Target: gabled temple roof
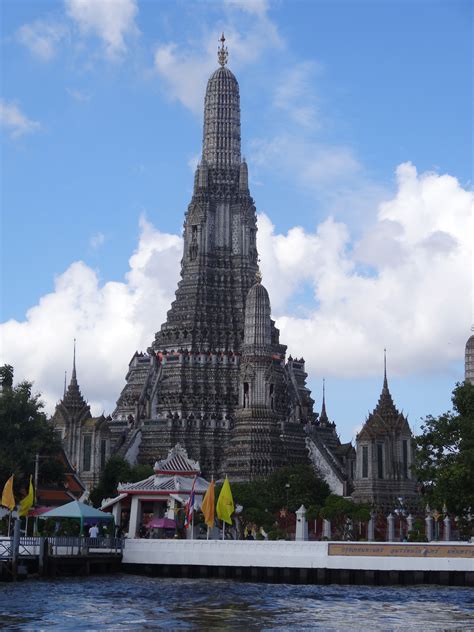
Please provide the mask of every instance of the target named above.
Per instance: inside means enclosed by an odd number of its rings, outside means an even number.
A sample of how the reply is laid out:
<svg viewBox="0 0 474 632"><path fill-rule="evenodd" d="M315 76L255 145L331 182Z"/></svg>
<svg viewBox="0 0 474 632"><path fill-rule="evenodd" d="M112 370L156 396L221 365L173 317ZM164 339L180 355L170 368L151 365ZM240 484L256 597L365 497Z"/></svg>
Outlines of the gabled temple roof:
<svg viewBox="0 0 474 632"><path fill-rule="evenodd" d="M386 366L385 362L383 387L376 407L368 416L364 425L357 436L358 440L363 438L372 439L394 431L398 432L403 431L411 435L411 431L406 418L396 407L393 401L388 385Z"/></svg>
<svg viewBox="0 0 474 632"><path fill-rule="evenodd" d="M75 340L74 342L73 369L70 383L62 399L62 404L69 410L77 411L87 406L88 407L87 403L84 399L80 390L77 380L76 369L75 346Z"/></svg>
<svg viewBox="0 0 474 632"><path fill-rule="evenodd" d="M167 458L160 461L156 462L154 468L155 474L176 474L181 475L185 474L193 476L200 473L200 466L198 462L192 460L188 457L186 449L178 443L169 451Z"/></svg>
<svg viewBox="0 0 474 632"><path fill-rule="evenodd" d="M119 493L129 492L130 493L153 493L164 494L177 493L190 494L195 477L171 475L167 476L163 475L152 475L141 481L133 483L120 483L117 488ZM205 479L197 476L194 490L196 494L204 494L209 485Z"/></svg>

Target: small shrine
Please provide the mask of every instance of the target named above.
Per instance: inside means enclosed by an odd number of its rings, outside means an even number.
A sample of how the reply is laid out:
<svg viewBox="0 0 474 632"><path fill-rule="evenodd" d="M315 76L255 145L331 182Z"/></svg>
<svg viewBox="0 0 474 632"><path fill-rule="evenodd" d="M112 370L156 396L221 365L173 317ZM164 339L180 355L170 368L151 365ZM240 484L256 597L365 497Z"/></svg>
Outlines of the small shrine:
<svg viewBox="0 0 474 632"><path fill-rule="evenodd" d="M118 488L119 495L112 499L107 499L101 506L102 511L112 511L116 523L129 538L143 537L165 537L176 532L183 523L185 506L189 498L194 484L194 508L199 508L209 485L207 481L200 476L200 464L189 458L186 449L178 443L169 452L166 458L155 463L153 475L141 481L133 483L119 483Z"/></svg>

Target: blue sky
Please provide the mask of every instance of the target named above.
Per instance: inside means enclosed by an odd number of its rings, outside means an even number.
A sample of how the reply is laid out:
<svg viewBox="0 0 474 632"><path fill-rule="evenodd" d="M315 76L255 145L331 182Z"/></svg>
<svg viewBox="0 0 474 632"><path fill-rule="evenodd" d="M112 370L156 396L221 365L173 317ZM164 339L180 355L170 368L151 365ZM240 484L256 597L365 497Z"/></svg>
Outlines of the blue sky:
<svg viewBox="0 0 474 632"><path fill-rule="evenodd" d="M249 163L251 189L259 214L259 250L275 316L290 354L307 358L309 381L319 409L322 377L326 376L328 411L345 439L350 439L378 398L382 381L383 348L387 346L390 383L396 402L419 429L419 417L449 408L452 385L463 377L463 349L472 321L472 33L472 3L463 1L381 2L267 2L260 0L217 2L164 2L69 0L65 2L2 2L2 262L2 360L15 365L18 378L34 379L50 410L60 396L64 369L69 368L72 338L77 336L80 385L96 411L111 412L123 383L128 360L136 348L145 349L164 319L178 279L181 226L190 195L202 137L202 104L207 77L216 65L215 53L221 31L226 31L230 66L240 82L243 152Z"/></svg>

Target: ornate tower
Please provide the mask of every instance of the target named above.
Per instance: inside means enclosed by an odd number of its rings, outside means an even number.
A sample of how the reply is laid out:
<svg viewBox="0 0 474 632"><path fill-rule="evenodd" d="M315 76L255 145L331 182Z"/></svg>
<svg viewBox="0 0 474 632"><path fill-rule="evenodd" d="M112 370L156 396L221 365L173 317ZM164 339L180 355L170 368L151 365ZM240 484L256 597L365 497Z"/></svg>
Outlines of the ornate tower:
<svg viewBox="0 0 474 632"><path fill-rule="evenodd" d="M269 474L279 467L296 462L304 462L306 454L302 425L298 422L288 423L288 412L291 405L287 386L284 360L286 348L272 337L272 325L269 295L257 274L257 281L249 290L246 301L244 331L239 380L239 406L236 412L231 442L227 447L226 472L233 480L246 480Z"/></svg>
<svg viewBox="0 0 474 632"><path fill-rule="evenodd" d="M82 394L77 380L76 365L76 341L74 341L73 365L71 379L67 391L65 387L63 399L57 404L52 420L62 438L63 448L69 461L83 482L90 488L96 484L101 470L110 454L111 447L110 432L107 422L103 415L96 418L92 417L90 409Z"/></svg>
<svg viewBox="0 0 474 632"><path fill-rule="evenodd" d="M369 416L356 438L356 471L353 496L354 500L371 504L376 508L388 512L399 506L399 499L403 498L403 504L410 509L415 507L419 499L416 482L411 471L413 460L412 434L406 417L397 410L389 390L385 363L383 387L377 406Z"/></svg>
<svg viewBox="0 0 474 632"><path fill-rule="evenodd" d="M129 433L135 449L139 440L139 460L149 462L162 457L178 442L185 446L190 457L200 462L204 473L217 475L223 472L225 447L229 444L239 405L239 386L242 345L249 349L248 339L243 337L246 300L255 281L257 270L256 209L248 187L248 169L240 150L240 102L238 81L226 66L228 54L222 37L218 55L219 67L209 78L205 95L202 156L196 171L192 198L185 216L183 236L184 244L180 279L173 303L146 356L137 356L132 360L125 387L118 401L110 426L115 433L133 415L135 428L141 428L140 438ZM293 417L301 424L312 412L312 401L306 388L304 367L294 379L294 400L300 403L300 414ZM279 345L279 333L270 317L269 305L265 319L265 353L279 353L278 362L284 367L285 347ZM267 293L261 285L254 292ZM279 412L283 416L283 403Z"/></svg>

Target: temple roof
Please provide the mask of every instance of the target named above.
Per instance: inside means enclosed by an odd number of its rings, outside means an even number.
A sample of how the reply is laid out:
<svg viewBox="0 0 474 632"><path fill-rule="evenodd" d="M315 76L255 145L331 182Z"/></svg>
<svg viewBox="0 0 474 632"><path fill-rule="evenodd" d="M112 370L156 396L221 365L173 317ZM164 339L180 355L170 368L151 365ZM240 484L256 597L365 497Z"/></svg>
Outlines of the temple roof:
<svg viewBox="0 0 474 632"><path fill-rule="evenodd" d="M200 466L198 462L192 460L188 457L186 449L178 443L169 451L167 458L155 463L154 470L156 475L161 474L173 474L193 476L200 473Z"/></svg>
<svg viewBox="0 0 474 632"><path fill-rule="evenodd" d="M396 407L390 392L388 384L386 368L386 360L385 362L383 386L376 408L369 415L363 427L357 437L357 439L365 438L372 439L394 431L398 432L403 431L411 435L411 431L406 418Z"/></svg>
<svg viewBox="0 0 474 632"><path fill-rule="evenodd" d="M71 379L68 387L63 396L62 403L68 410L80 410L88 405L83 397L77 381L76 368L76 352L75 339L74 341L73 367Z"/></svg>
<svg viewBox="0 0 474 632"><path fill-rule="evenodd" d="M225 39L221 38L222 45L219 51L219 60L220 66L209 78L206 90L204 113L203 146L202 159L211 167L227 168L239 166L241 161L240 148L240 100L238 83L232 72L226 66L228 53L223 43Z"/></svg>
<svg viewBox="0 0 474 632"><path fill-rule="evenodd" d="M120 483L117 488L119 493L127 492L134 493L151 493L155 492L161 494L179 493L190 494L194 481L194 477L173 475L152 475L141 481L133 483ZM194 489L197 494L202 494L206 492L209 484L206 480L200 477L196 477L196 481Z"/></svg>

